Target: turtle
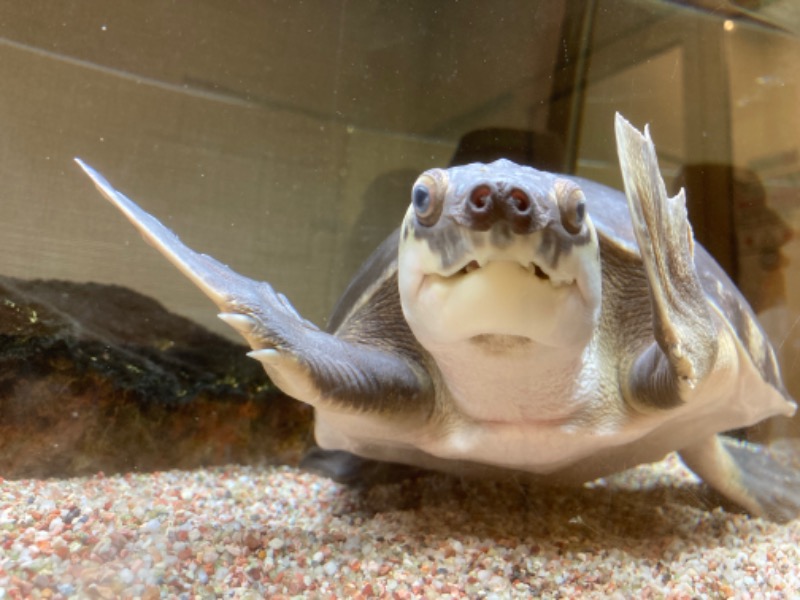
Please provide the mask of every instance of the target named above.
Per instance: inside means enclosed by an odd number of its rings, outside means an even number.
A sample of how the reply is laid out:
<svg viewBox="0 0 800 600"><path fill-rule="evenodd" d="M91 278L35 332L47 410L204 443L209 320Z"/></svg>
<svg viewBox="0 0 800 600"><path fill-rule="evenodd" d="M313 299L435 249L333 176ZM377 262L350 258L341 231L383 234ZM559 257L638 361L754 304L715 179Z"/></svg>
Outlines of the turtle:
<svg viewBox="0 0 800 600"><path fill-rule="evenodd" d="M373 465L391 464L468 476L524 477L558 485L587 483L637 465L656 462L675 450L686 466L730 502L758 517L787 522L800 514L800 475L764 446L724 435L776 415L791 416L797 407L782 381L775 353L745 299L711 256L694 240L683 192L668 196L648 126L641 132L617 113L614 127L625 193L584 178L542 171L505 160L426 170L411 187L410 204L400 227L373 252L348 285L324 329L303 318L283 294L185 246L173 232L116 189L94 169L76 158L101 193L123 213L153 245L219 307L219 317L245 338L270 378L283 392L313 407L316 446L306 463L342 480L355 481Z"/></svg>

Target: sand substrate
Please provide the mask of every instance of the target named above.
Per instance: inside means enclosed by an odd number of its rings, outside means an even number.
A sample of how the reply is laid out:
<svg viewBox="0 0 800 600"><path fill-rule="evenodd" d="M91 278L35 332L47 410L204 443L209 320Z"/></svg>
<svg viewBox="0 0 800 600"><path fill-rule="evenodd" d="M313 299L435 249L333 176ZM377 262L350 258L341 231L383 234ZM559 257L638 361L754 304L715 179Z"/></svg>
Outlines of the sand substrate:
<svg viewBox="0 0 800 600"><path fill-rule="evenodd" d="M358 491L288 467L240 467L62 480L4 481L0 490L0 598L396 598L797 598L800 593L800 520L783 526L716 508L703 486L672 457L656 466L642 467L583 489L568 491L544 491L511 482L469 482L437 475Z"/></svg>

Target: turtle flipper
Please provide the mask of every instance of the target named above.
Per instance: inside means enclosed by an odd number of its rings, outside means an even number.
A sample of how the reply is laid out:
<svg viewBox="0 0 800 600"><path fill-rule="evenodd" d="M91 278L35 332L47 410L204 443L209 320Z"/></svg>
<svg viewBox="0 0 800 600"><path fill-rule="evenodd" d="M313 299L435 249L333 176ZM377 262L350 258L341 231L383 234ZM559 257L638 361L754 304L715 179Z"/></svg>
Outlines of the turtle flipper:
<svg viewBox="0 0 800 600"><path fill-rule="evenodd" d="M652 308L655 343L642 352L631 367L627 393L633 401L646 406L667 408L681 404L687 394L712 370L718 351L717 332L694 263L694 242L691 227L688 221L683 191L673 197L669 197L659 170L655 149L647 129L642 134L617 113L615 124L618 153L633 227L649 285Z"/></svg>
<svg viewBox="0 0 800 600"><path fill-rule="evenodd" d="M323 475L343 484L369 487L376 484L385 483L393 483L422 476L430 472L419 468L401 464L381 461L364 458L346 451L336 450L326 450L316 446L309 449L300 462L300 468Z"/></svg>
<svg viewBox="0 0 800 600"><path fill-rule="evenodd" d="M221 311L220 317L242 335L254 350L250 355L262 362L268 374L283 391L299 400L315 405L324 404L333 405L343 410L399 412L416 410L425 404L428 383L422 371L409 360L385 350L346 341L324 332L300 316L285 296L274 291L269 284L255 281L240 275L210 256L198 254L183 244L173 232L113 187L103 176L80 160L76 160L101 193L127 217L149 243L157 249L212 300Z"/></svg>
<svg viewBox="0 0 800 600"><path fill-rule="evenodd" d="M783 464L771 455L769 449L759 444L738 441L724 436L714 436L695 445L680 451L681 458L688 467L719 493L754 515L768 518L780 522L785 522L800 516L800 472Z"/></svg>

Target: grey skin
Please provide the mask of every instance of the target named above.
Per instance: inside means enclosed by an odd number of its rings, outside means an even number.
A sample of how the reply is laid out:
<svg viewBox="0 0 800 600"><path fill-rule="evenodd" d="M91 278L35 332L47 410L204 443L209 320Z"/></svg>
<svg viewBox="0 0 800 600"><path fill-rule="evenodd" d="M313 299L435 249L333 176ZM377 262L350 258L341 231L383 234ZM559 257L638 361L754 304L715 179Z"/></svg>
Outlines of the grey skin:
<svg viewBox="0 0 800 600"><path fill-rule="evenodd" d="M735 441L719 433L753 424L773 415L793 415L796 406L784 388L773 351L743 297L710 256L693 239L682 193L670 199L665 192L651 138L616 116L617 146L626 194L577 177L542 172L505 161L423 172L412 190L412 202L402 226L378 248L353 279L324 330L303 319L284 296L183 245L173 233L115 189L98 173L78 160L103 195L121 210L149 241L216 303L223 319L245 338L273 381L288 394L315 407L315 437L320 447L306 463L339 479L353 480L385 462L478 476L511 476L561 484L584 482L677 452L685 464L720 494L754 514L785 522L800 514L800 474L780 464L760 445Z"/></svg>

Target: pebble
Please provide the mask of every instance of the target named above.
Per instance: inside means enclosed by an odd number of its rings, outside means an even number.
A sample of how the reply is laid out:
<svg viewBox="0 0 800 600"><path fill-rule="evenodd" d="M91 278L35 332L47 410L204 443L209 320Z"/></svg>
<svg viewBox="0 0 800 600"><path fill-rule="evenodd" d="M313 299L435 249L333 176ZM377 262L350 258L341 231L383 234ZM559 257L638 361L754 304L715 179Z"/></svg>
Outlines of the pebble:
<svg viewBox="0 0 800 600"><path fill-rule="evenodd" d="M120 571L119 576L120 582L126 585L133 583L135 579L135 575L129 568L124 568Z"/></svg>
<svg viewBox="0 0 800 600"><path fill-rule="evenodd" d="M143 525L143 529L148 532L154 533L160 530L161 524L160 519L155 518L148 521Z"/></svg>
<svg viewBox="0 0 800 600"><path fill-rule="evenodd" d="M286 467L270 468L240 467L58 480L4 481L0 493L0 600L8 598L224 598L301 597L480 598L493 599L543 597L617 598L640 597L797 597L800 586L800 522L779 525L707 507L701 484L672 459L594 484L582 490L541 492L512 482L470 482L439 476L359 491Z"/></svg>
<svg viewBox="0 0 800 600"><path fill-rule="evenodd" d="M328 561L323 567L325 574L332 577L337 574L339 570L339 564L335 561Z"/></svg>
<svg viewBox="0 0 800 600"><path fill-rule="evenodd" d="M64 521L59 517L55 517L50 523L48 528L51 533L60 533L64 526Z"/></svg>

